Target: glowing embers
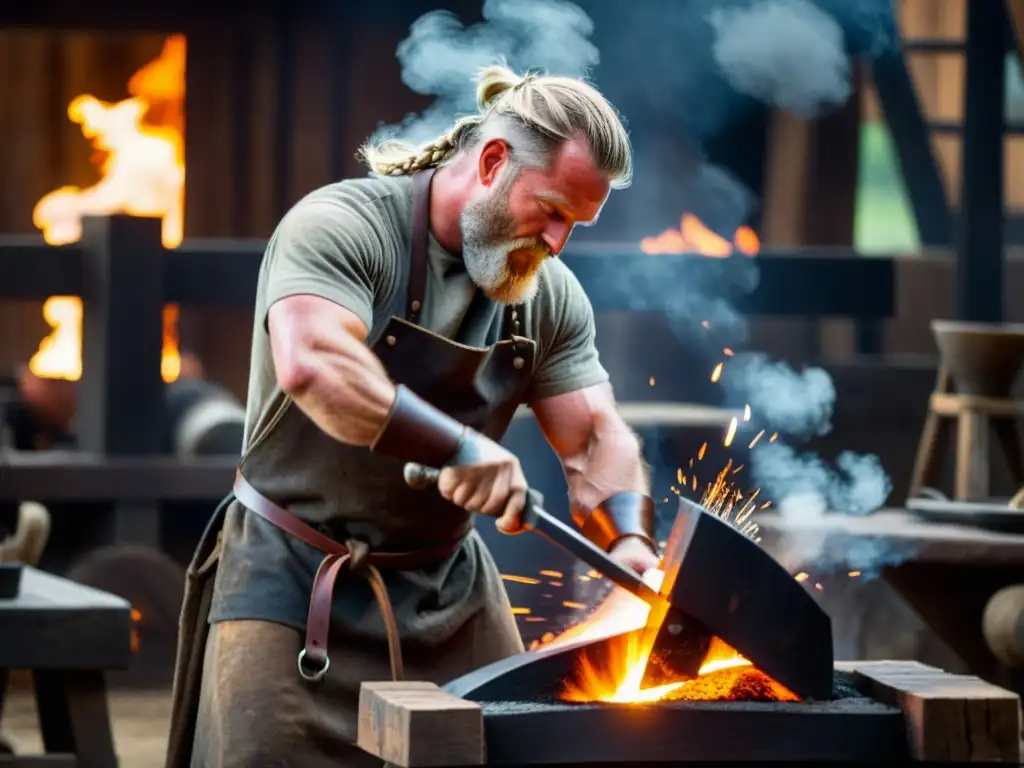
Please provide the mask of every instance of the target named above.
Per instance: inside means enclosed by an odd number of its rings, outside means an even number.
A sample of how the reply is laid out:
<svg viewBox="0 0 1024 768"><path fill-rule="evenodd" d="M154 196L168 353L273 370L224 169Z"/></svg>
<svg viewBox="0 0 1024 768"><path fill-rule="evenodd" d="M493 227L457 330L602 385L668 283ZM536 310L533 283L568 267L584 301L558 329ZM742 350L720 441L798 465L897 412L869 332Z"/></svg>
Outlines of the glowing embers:
<svg viewBox="0 0 1024 768"><path fill-rule="evenodd" d="M799 697L758 670L746 659L718 638L714 639L697 677L690 680L676 681L646 688L640 686L647 663L656 663L645 656L640 631L609 638L605 643L579 655L577 668L565 683L559 698L567 702L598 702L641 704L659 701L798 701Z"/></svg>

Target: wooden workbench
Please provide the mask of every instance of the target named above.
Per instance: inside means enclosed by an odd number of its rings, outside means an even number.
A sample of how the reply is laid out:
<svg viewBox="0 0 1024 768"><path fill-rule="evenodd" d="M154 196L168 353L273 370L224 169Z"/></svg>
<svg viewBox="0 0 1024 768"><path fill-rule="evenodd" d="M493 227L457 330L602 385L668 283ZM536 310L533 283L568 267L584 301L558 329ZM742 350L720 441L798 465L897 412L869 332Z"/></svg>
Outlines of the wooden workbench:
<svg viewBox="0 0 1024 768"><path fill-rule="evenodd" d="M59 765L72 755L78 768L113 768L117 765L108 713L104 671L128 667L131 660L131 606L123 599L29 567L24 567L19 596L12 599L0 599L0 714L8 669L31 670L44 746L47 754L36 758L17 756L13 760L0 756L0 765Z"/></svg>
<svg viewBox="0 0 1024 768"><path fill-rule="evenodd" d="M885 509L870 515L858 516L831 514L797 524L775 513L762 513L755 516L762 531L776 536L781 561L792 550L812 552L829 546L830 558L848 546L851 540L865 539L892 545L888 565L881 569L881 575L943 642L966 663L971 673L988 680L1021 690L1020 675L1003 667L987 647L982 631L982 618L989 599L1002 588L1024 582L1024 535L995 532L969 526L925 522L903 509ZM787 567L813 571L814 561L800 564L785 561ZM860 568L862 563L854 561L846 564L849 568ZM845 565L834 561L829 564L835 569Z"/></svg>

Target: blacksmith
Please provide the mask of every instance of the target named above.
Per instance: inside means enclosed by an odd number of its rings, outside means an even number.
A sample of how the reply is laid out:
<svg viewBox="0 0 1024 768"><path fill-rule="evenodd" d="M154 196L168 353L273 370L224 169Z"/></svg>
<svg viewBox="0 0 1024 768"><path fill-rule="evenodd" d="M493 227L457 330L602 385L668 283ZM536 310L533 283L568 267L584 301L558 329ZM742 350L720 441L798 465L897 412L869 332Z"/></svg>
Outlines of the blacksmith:
<svg viewBox="0 0 1024 768"><path fill-rule="evenodd" d="M176 766L347 766L380 764L354 747L359 682L401 676L440 683L523 650L496 565L473 530L473 513L489 514L503 532L516 533L527 487L517 458L498 444L519 404L529 404L566 470L575 518L586 534L638 572L657 565L652 534L653 509L637 440L619 415L595 346L593 311L579 283L557 257L575 226L595 223L611 188L627 186L632 171L629 138L614 108L590 85L574 78L516 74L503 66L484 69L478 82L478 114L460 119L447 134L420 148L389 142L363 148L372 176L331 184L306 196L283 218L266 249L258 287L244 451L232 496L219 508L192 564L182 620L169 765ZM436 489L412 490L402 480L406 462L444 468Z"/></svg>

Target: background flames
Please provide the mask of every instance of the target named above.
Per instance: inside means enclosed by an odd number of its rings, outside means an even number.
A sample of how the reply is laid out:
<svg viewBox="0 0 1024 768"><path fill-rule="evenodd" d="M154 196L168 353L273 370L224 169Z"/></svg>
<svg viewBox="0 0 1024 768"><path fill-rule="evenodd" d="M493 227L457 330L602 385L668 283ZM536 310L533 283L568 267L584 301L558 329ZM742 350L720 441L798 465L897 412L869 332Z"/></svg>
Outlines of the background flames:
<svg viewBox="0 0 1024 768"><path fill-rule="evenodd" d="M93 159L100 173L100 181L87 189L64 185L40 199L33 212L33 222L49 245L64 245L81 239L83 217L118 213L162 219L162 243L168 249L182 243L185 187L184 114L186 38L179 35L167 39L159 56L134 74L127 85L130 98L111 104L87 94L74 98L68 108L68 118L81 126L83 135L95 148ZM30 361L29 371L41 378L77 381L82 374L81 353L82 303L78 297L53 296L44 303L43 316L52 329ZM175 381L182 371L177 332L178 308L170 305L164 310L164 338L161 374L165 382Z"/></svg>

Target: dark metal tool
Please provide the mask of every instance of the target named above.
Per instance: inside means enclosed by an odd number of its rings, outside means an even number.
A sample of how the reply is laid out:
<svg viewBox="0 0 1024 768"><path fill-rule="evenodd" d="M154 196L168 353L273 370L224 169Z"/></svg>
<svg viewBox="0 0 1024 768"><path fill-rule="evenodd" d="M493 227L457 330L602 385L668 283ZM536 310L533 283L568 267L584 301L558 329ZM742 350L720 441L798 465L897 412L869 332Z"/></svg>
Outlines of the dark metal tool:
<svg viewBox="0 0 1024 768"><path fill-rule="evenodd" d="M648 636L652 647L652 657L657 656L662 673L675 679L695 676L707 654L712 635L701 623L678 610L661 594L652 588L634 571L619 564L603 550L585 538L578 531L559 520L544 509L542 495L532 489L527 491L527 502L522 519L525 529L539 533L613 582L651 605L651 615L664 629ZM404 479L411 488L422 489L437 483L439 470L408 462L404 469Z"/></svg>

